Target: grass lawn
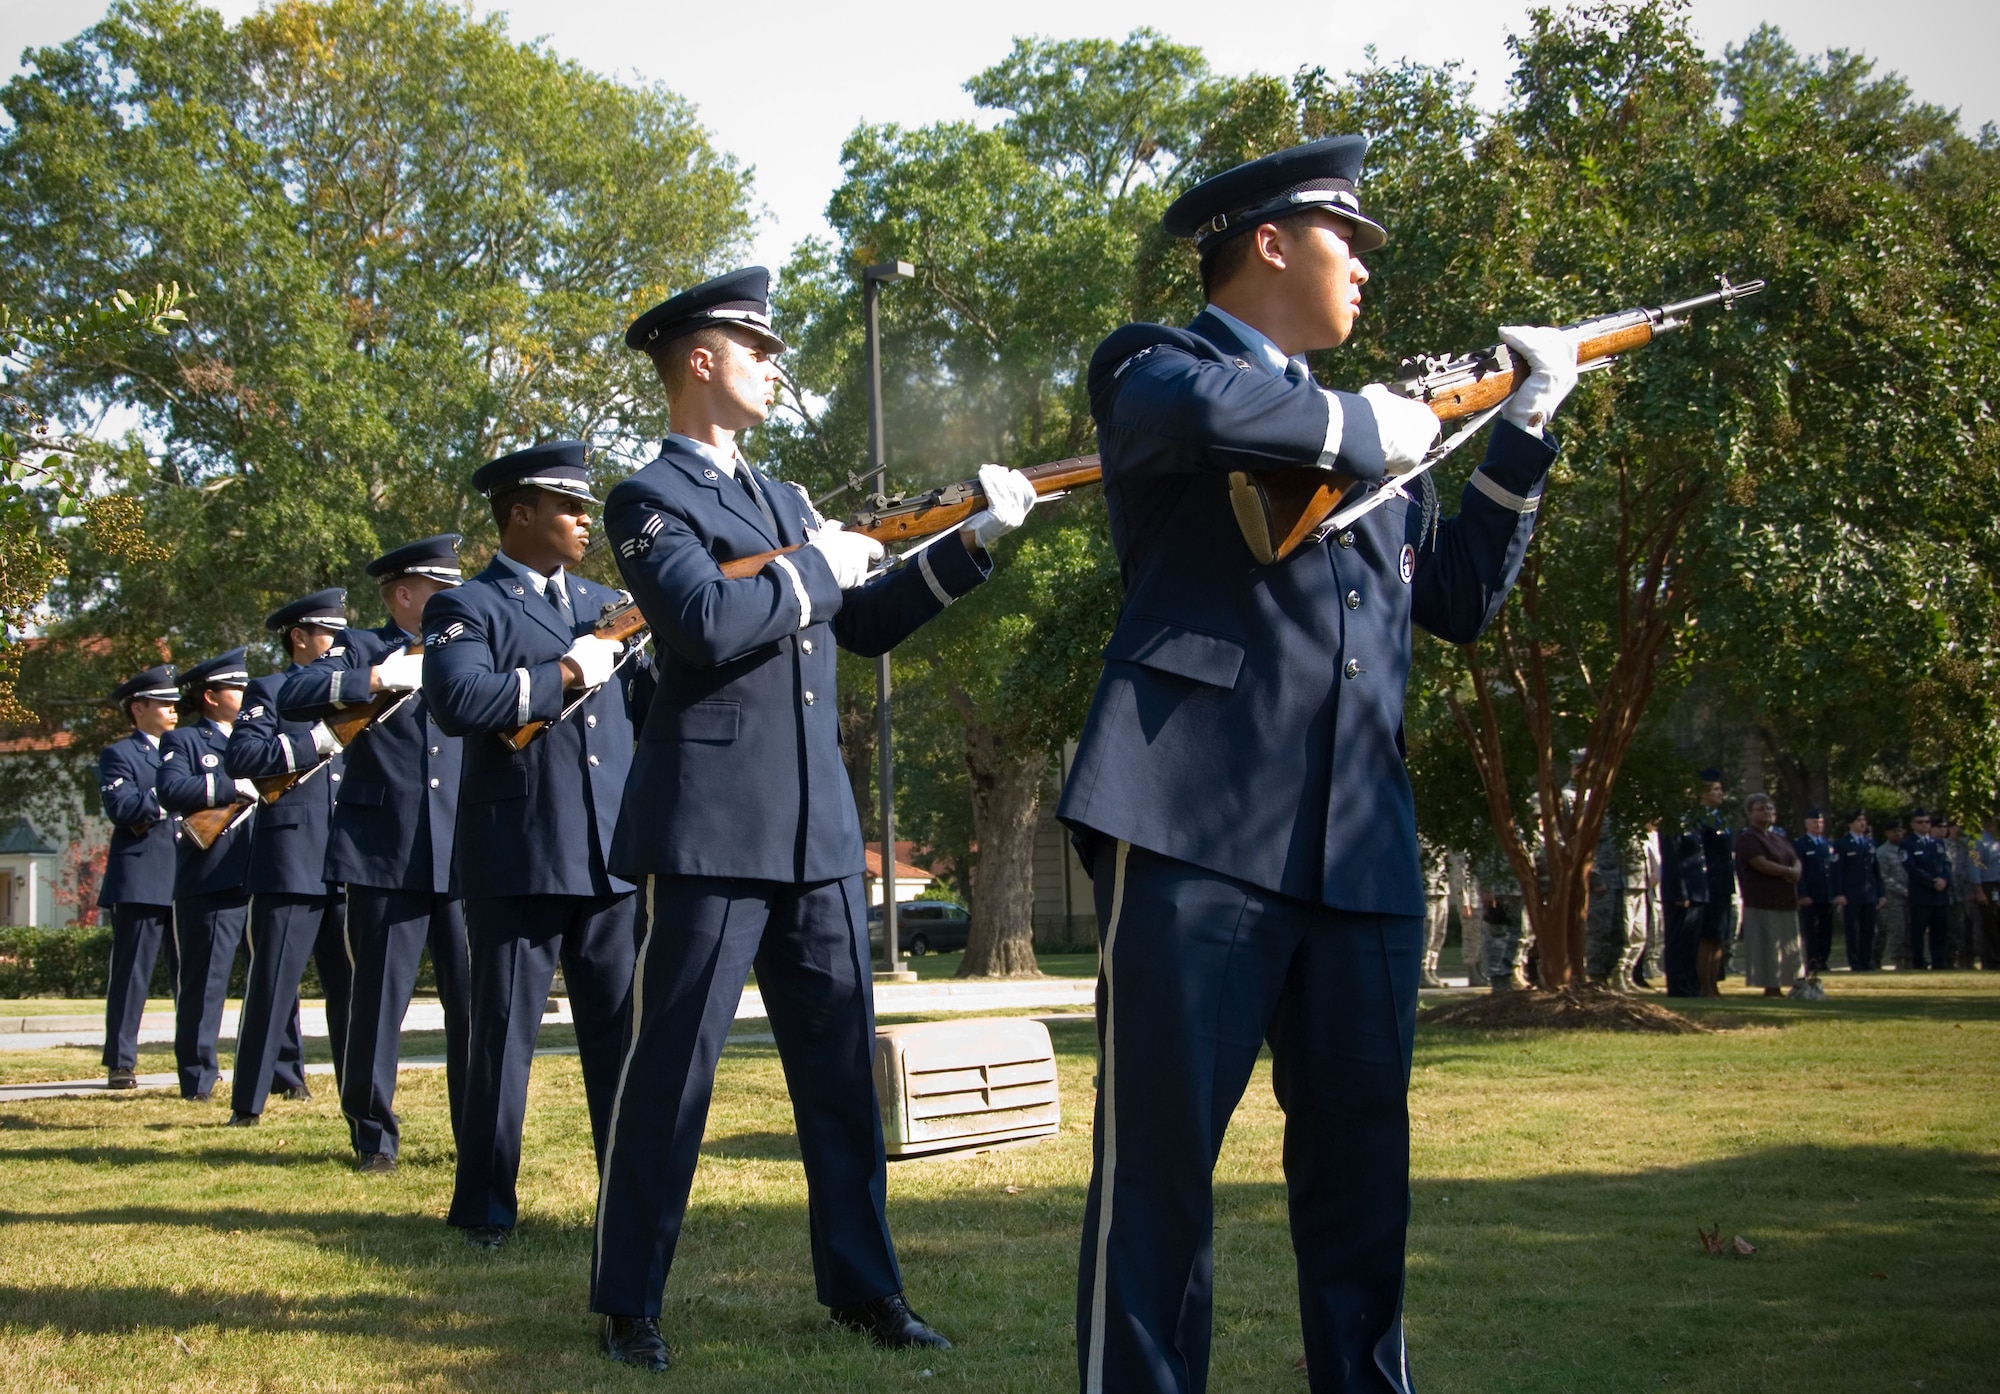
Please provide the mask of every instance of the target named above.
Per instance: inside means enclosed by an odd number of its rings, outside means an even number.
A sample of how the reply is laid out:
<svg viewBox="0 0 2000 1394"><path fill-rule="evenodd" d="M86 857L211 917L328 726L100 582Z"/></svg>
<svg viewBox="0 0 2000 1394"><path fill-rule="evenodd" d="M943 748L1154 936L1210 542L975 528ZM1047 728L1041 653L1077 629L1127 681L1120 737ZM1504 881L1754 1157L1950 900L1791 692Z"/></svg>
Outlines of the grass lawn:
<svg viewBox="0 0 2000 1394"><path fill-rule="evenodd" d="M405 1166L390 1179L353 1177L331 1090L309 1105L274 1102L258 1130L223 1132L225 1112L154 1095L7 1104L0 1118L0 1389L567 1391L1051 1391L1073 1386L1073 1262L1088 1158L1094 1033L1080 1021L1055 1026L1068 1119L1059 1138L1022 1150L891 1166L891 1212L912 1300L960 1345L950 1354L888 1355L826 1328L813 1296L800 1168L775 1049L755 1042L729 1048L664 1319L678 1364L663 1380L601 1362L584 1309L595 1183L575 1059L540 1060L530 1101L522 1229L500 1255L473 1253L441 1224L453 1173L440 1071L404 1075ZM1860 1391L1992 1389L2000 1343L2000 974L1834 978L1826 1004L1767 1003L1740 993L1697 1009L1722 1031L1689 1037L1419 1034L1412 1094L1416 1189L1407 1311L1414 1369L1425 1391ZM1304 1389L1279 1160L1281 1126L1263 1066L1240 1108L1218 1173L1214 1391ZM1749 1260L1705 1257L1694 1230L1713 1221L1759 1246Z"/></svg>

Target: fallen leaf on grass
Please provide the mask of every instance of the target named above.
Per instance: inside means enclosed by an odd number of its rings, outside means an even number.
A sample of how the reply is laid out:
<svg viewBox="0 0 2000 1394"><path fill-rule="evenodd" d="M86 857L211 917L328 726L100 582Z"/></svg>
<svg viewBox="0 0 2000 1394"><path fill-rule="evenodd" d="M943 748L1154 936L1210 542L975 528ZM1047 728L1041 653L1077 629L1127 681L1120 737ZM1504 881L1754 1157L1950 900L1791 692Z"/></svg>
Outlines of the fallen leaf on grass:
<svg viewBox="0 0 2000 1394"><path fill-rule="evenodd" d="M193 1353L187 1342L180 1335L174 1335L172 1339L182 1353L192 1357Z"/></svg>
<svg viewBox="0 0 2000 1394"><path fill-rule="evenodd" d="M1019 1194L1021 1188L1017 1185L1009 1185L1004 1188L1004 1193L1010 1195Z"/></svg>
<svg viewBox="0 0 2000 1394"><path fill-rule="evenodd" d="M1885 1272L1878 1271L1872 1272L1868 1275L1870 1279L1877 1280L1887 1280L1889 1275Z"/></svg>
<svg viewBox="0 0 2000 1394"><path fill-rule="evenodd" d="M1740 1257L1749 1257L1757 1252L1756 1246L1752 1244L1743 1237L1739 1235L1733 1238L1733 1245L1736 1255Z"/></svg>
<svg viewBox="0 0 2000 1394"><path fill-rule="evenodd" d="M1307 1373L1307 1361L1305 1356L1301 1355L1295 1362L1294 1366L1294 1370L1301 1373Z"/></svg>
<svg viewBox="0 0 2000 1394"><path fill-rule="evenodd" d="M1712 1229L1704 1229L1698 1225L1697 1232L1704 1251L1711 1256L1720 1256L1723 1252L1723 1246L1720 1236L1720 1225L1717 1221Z"/></svg>

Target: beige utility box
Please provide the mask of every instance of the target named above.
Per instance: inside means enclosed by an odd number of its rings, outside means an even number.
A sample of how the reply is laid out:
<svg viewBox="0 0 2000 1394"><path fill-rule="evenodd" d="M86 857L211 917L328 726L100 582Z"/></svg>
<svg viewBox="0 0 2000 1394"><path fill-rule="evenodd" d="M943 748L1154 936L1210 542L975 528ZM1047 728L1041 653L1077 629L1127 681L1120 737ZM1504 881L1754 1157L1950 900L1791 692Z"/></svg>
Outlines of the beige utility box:
<svg viewBox="0 0 2000 1394"><path fill-rule="evenodd" d="M881 1027L876 1032L874 1067L888 1156L907 1157L955 1149L970 1149L1055 1134L1061 1121L1057 1077L1050 1035L1044 1023L1028 1018L989 1018Z"/></svg>

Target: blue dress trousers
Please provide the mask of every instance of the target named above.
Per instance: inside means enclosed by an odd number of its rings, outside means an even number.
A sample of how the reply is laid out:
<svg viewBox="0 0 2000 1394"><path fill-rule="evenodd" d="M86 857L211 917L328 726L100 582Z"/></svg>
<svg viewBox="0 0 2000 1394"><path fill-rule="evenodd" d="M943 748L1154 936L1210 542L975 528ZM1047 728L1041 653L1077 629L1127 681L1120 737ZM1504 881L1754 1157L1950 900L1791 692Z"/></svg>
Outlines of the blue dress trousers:
<svg viewBox="0 0 2000 1394"><path fill-rule="evenodd" d="M564 691L560 660L616 593L575 576L565 576L570 617L497 557L484 572L456 588L432 595L424 614L423 698L440 732L463 738L451 890L463 900L470 959L470 1057L459 1122L457 1182L447 1222L460 1227L513 1226L518 1214L516 1187L530 1067L541 1020L558 963L569 991L597 1157L603 1157L629 1005L638 911L632 882L610 874L606 862L633 743L631 692L635 660L563 718L577 692ZM549 722L538 738L516 752L500 736L533 720Z"/></svg>
<svg viewBox="0 0 2000 1394"><path fill-rule="evenodd" d="M398 1155L402 1127L393 1107L404 1018L413 995L423 954L428 946L444 1017L447 1087L454 1138L462 1106L469 1051L470 963L461 901L451 890L450 877L460 773L460 739L439 729L420 691L407 694L343 750L345 767L326 855L326 878L345 887L347 944L354 976L341 1093L353 1147L360 1154ZM372 700L367 686L372 668L412 642L393 622L375 630L349 629L320 659L289 676L279 698L282 715L291 720L320 721Z"/></svg>
<svg viewBox="0 0 2000 1394"><path fill-rule="evenodd" d="M806 547L744 579L724 579L718 563L799 543L818 518L801 492L756 473L735 474L675 436L654 461L614 488L606 502L606 525L627 584L648 619L657 645L656 684L625 791L611 865L622 876L650 881L649 926L634 981L633 1029L604 1158L590 1299L594 1312L657 1316L682 1225L722 1047L748 974L754 967L784 1067L803 1158L817 1296L829 1306L857 1305L902 1289L887 1220L883 1137L871 1070L874 1030L860 826L839 747L836 648L880 655L984 579L990 564L951 534L904 566L843 593L818 551Z"/></svg>
<svg viewBox="0 0 2000 1394"><path fill-rule="evenodd" d="M1092 872L1100 928L1100 1087L1078 1283L1078 1378L1082 1390L1187 1394L1206 1388L1211 1306L1213 1165L1262 1041L1274 1050L1274 1086L1286 1113L1285 1168L1310 1387L1315 1391L1409 1391L1401 1312L1409 1186L1406 1097L1425 897L1401 725L1414 624L1458 644L1476 637L1500 609L1524 556L1553 446L1502 422L1454 517L1435 526L1422 497L1402 493L1359 521L1268 566L1257 563L1240 535L1228 497L1228 474L1322 465L1365 481L1384 477L1383 449L1365 398L1322 391L1297 359L1278 372L1216 315L1204 311L1186 330L1135 324L1115 333L1094 353L1088 381L1125 600L1059 809Z"/></svg>

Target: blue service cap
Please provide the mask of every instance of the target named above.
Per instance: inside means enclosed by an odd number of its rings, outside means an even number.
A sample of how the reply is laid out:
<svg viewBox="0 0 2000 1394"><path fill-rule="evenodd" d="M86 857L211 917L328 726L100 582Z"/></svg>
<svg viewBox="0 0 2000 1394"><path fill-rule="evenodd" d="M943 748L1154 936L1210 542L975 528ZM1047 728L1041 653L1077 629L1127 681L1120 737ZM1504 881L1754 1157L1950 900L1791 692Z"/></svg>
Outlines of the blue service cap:
<svg viewBox="0 0 2000 1394"><path fill-rule="evenodd" d="M318 591L293 601L271 613L265 620L265 629L281 633L295 626L311 626L338 631L347 628L349 623L345 611L346 592L344 588L334 587Z"/></svg>
<svg viewBox="0 0 2000 1394"><path fill-rule="evenodd" d="M1824 813L1820 807L1814 806L1808 808L1803 816L1807 819L1824 818Z"/></svg>
<svg viewBox="0 0 2000 1394"><path fill-rule="evenodd" d="M1722 772L1719 768L1711 766L1704 768L1697 772L1697 779L1704 783L1722 783L1724 777Z"/></svg>
<svg viewBox="0 0 2000 1394"><path fill-rule="evenodd" d="M247 647L238 647L190 667L179 676L179 687L183 693L193 693L208 687L223 686L247 687L249 676L247 669Z"/></svg>
<svg viewBox="0 0 2000 1394"><path fill-rule="evenodd" d="M624 339L629 349L649 351L702 328L713 326L743 328L763 339L775 350L783 353L788 346L772 329L768 309L769 273L765 267L753 266L712 278L674 296L642 314L630 326Z"/></svg>
<svg viewBox="0 0 2000 1394"><path fill-rule="evenodd" d="M109 700L116 706L138 699L161 701L174 701L180 694L173 667L166 663L148 669L126 680L113 689Z"/></svg>
<svg viewBox="0 0 2000 1394"><path fill-rule="evenodd" d="M1357 187L1368 138L1357 135L1328 137L1261 157L1204 180L1178 197L1162 215L1162 227L1171 236L1194 239L1202 255L1234 237L1275 219L1321 207L1354 225L1348 248L1356 254L1372 251L1387 243L1387 231L1361 213Z"/></svg>
<svg viewBox="0 0 2000 1394"><path fill-rule="evenodd" d="M557 440L529 447L498 458L481 467L472 477L472 487L489 498L513 488L534 487L594 502L587 465L590 448L581 441Z"/></svg>
<svg viewBox="0 0 2000 1394"><path fill-rule="evenodd" d="M379 582L410 575L423 576L454 586L461 584L463 579L458 553L462 538L460 534L443 534L402 545L366 564L365 573Z"/></svg>

